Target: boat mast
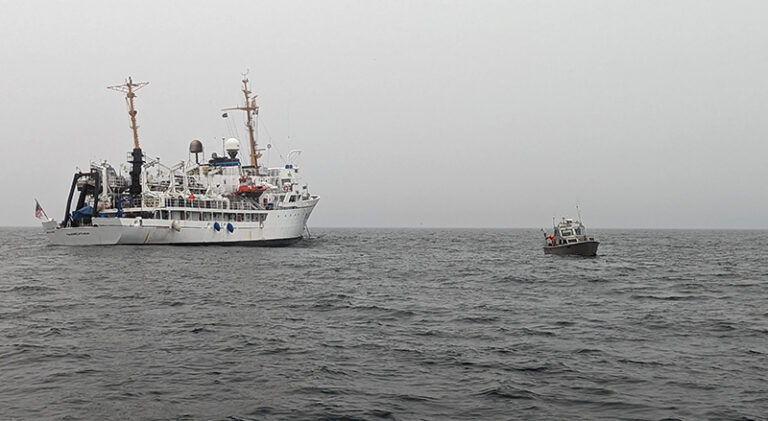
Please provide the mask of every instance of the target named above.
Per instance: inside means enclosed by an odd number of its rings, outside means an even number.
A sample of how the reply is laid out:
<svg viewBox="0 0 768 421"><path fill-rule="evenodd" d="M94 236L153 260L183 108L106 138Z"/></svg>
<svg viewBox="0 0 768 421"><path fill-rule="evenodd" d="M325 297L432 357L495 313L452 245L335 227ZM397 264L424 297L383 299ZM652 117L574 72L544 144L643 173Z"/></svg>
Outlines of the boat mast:
<svg viewBox="0 0 768 421"><path fill-rule="evenodd" d="M258 169L257 162L257 158L261 156L257 155L254 122L253 114L258 114L259 107L256 104L255 97L251 98L251 92L248 88L249 79L247 77L247 73L244 73L242 82L243 86L242 91L245 97L245 106L226 108L222 111L233 110L241 110L246 112L247 119L246 124L249 134L250 150L251 166Z"/></svg>
<svg viewBox="0 0 768 421"><path fill-rule="evenodd" d="M135 91L147 85L150 82L142 82L134 83L130 76L125 84L110 86L106 88L113 90L126 93L126 100L129 106L129 114L131 118L131 128L133 133L134 147L132 154L132 160L128 162L132 163L130 194L134 197L141 195L141 186L140 181L142 164L144 163L143 158L143 154L139 143L136 119L137 112L134 107L134 99L136 96Z"/></svg>

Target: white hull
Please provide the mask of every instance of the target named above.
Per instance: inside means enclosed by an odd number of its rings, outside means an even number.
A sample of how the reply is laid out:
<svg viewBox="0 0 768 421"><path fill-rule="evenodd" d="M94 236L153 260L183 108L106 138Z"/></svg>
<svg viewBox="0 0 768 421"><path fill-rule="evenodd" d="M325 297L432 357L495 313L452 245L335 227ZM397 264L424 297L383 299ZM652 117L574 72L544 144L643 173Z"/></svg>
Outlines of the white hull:
<svg viewBox="0 0 768 421"><path fill-rule="evenodd" d="M53 245L113 245L228 244L275 245L286 244L301 239L307 221L318 199L306 201L301 207L268 211L267 216L263 223L253 222L219 221L220 230L216 230L214 226L216 221L191 221L187 220L173 221L161 219L121 218L93 218L93 226L61 227L54 220L43 222L43 228ZM178 231L172 227L172 222L177 222ZM227 224L231 224L233 228L231 232L227 229Z"/></svg>

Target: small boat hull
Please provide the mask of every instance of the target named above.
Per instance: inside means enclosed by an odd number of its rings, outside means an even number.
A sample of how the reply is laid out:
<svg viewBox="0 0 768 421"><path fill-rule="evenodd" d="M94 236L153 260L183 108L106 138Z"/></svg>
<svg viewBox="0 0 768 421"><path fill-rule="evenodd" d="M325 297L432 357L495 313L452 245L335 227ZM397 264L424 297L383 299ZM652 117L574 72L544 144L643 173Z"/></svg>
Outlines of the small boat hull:
<svg viewBox="0 0 768 421"><path fill-rule="evenodd" d="M544 246L544 254L561 255L596 256L599 242L590 240L591 241L582 241L574 243L552 246Z"/></svg>

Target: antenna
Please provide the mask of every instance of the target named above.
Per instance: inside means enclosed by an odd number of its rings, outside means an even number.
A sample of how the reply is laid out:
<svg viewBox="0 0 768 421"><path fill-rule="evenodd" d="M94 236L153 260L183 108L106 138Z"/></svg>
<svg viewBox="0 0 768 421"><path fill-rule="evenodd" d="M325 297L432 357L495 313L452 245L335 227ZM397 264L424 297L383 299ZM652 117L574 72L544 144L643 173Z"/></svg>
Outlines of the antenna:
<svg viewBox="0 0 768 421"><path fill-rule="evenodd" d="M135 91L149 84L149 82L143 82L133 83L131 77L129 77L126 83L121 85L108 86L107 88L113 90L126 93L126 98L129 104L129 114L131 117L131 127L133 132L134 142L134 149L138 149L140 148L139 144L136 120L136 116L137 112L134 107L134 99L136 96Z"/></svg>
<svg viewBox="0 0 768 421"><path fill-rule="evenodd" d="M126 99L129 105L129 114L131 118L131 127L133 132L134 144L134 148L131 155L131 160L132 168L130 172L131 180L130 193L132 197L137 197L141 195L142 189L141 180L142 164L144 163L142 150L139 143L136 120L136 111L134 107L134 99L136 96L134 91L146 86L149 82L142 82L134 83L130 76L126 83L121 85L108 86L107 88L113 90L126 93Z"/></svg>
<svg viewBox="0 0 768 421"><path fill-rule="evenodd" d="M240 107L223 108L222 111L235 110L241 110L246 112L247 119L246 124L249 133L251 165L255 168L258 168L256 159L260 157L256 150L255 129L254 131L255 122L253 116L254 115L258 116L258 112L259 108L255 101L256 95L251 98L251 92L248 87L249 80L247 77L248 72L247 71L241 75L243 75L243 86L242 91L245 97L245 105Z"/></svg>
<svg viewBox="0 0 768 421"><path fill-rule="evenodd" d="M576 205L577 214L579 219L579 223L581 223L583 225L582 217L580 211L580 209L578 203Z"/></svg>

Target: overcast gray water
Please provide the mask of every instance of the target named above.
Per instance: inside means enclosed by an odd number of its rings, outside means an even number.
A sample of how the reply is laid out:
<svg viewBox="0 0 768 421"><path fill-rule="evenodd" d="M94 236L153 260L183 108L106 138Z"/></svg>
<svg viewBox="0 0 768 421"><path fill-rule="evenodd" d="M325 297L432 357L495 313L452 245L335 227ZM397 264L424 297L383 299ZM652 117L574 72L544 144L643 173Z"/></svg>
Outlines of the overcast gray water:
<svg viewBox="0 0 768 421"><path fill-rule="evenodd" d="M313 230L313 238L287 248L186 247L140 247L72 248L48 246L39 229L0 229L3 265L0 269L0 414L2 419L161 419L178 420L347 419L441 420L446 419L768 419L768 231L689 231L593 230L602 243L597 258L544 256L537 230Z"/></svg>

